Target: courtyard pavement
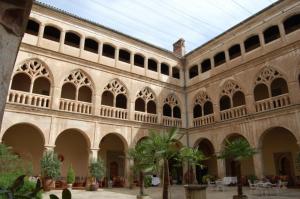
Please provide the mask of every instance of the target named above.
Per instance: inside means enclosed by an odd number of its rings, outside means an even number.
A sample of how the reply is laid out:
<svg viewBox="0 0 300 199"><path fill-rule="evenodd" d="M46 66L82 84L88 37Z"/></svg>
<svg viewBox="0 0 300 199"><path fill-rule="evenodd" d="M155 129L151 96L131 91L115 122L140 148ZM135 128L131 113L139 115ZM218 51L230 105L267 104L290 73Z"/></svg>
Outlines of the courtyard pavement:
<svg viewBox="0 0 300 199"><path fill-rule="evenodd" d="M72 199L135 199L138 192L138 188L133 189L121 188L115 188L111 189L100 189L95 192L86 191L82 190L72 190ZM246 186L243 191L248 197L250 199L300 199L300 189L289 189L277 195L263 196L259 196L255 193L251 192ZM225 191L219 191L207 190L207 199L231 199L236 193L236 187L227 187ZM184 190L183 186L179 186L175 185L176 186L171 186L170 193L170 199L185 199ZM162 189L161 187L153 187L145 189L145 192L153 199L161 199ZM57 190L48 193L43 194L43 199L49 199L49 194L54 193L61 198L61 191Z"/></svg>

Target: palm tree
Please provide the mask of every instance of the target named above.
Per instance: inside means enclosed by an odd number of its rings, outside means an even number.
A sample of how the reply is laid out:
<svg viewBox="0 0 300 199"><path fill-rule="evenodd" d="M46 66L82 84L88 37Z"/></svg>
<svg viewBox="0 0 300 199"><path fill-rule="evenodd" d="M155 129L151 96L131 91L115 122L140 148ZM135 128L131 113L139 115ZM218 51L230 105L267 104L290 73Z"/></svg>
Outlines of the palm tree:
<svg viewBox="0 0 300 199"><path fill-rule="evenodd" d="M146 152L148 152L146 149L147 145L146 145L144 140L143 140L137 144L134 148L129 149L128 154L130 160L131 158L134 162L133 170L137 171L139 174L140 187L140 191L139 195L141 196L145 195L144 192L144 177L145 173L153 171L155 167L153 166L155 165L154 162L155 162L154 157L150 154Z"/></svg>
<svg viewBox="0 0 300 199"><path fill-rule="evenodd" d="M176 153L178 153L178 147L176 146L178 137L178 132L179 132L178 128L171 128L171 129L167 131L157 132L153 130L150 130L149 137L149 139L145 140L145 146L147 151L146 153L152 155L156 162L157 163L161 161L163 162L163 199L168 199L168 192L170 179L169 178L169 160L174 157L175 157Z"/></svg>
<svg viewBox="0 0 300 199"><path fill-rule="evenodd" d="M237 180L237 191L238 193L237 198L244 198L247 196L243 196L242 186L241 173L241 161L245 159L247 159L253 156L253 155L258 152L253 148L250 145L246 140L242 138L239 138L232 141L226 140L226 145L223 150L218 157L218 158L223 159L231 159L236 162Z"/></svg>

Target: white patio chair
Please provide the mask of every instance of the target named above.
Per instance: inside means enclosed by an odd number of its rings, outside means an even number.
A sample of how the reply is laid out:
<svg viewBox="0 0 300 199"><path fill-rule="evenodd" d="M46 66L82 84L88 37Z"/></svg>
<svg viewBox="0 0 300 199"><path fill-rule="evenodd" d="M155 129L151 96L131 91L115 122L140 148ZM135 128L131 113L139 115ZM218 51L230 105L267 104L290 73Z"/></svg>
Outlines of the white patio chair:
<svg viewBox="0 0 300 199"><path fill-rule="evenodd" d="M209 180L211 179L207 179L207 188L210 190L216 190L216 183L211 181Z"/></svg>
<svg viewBox="0 0 300 199"><path fill-rule="evenodd" d="M216 190L224 191L225 189L224 183L223 180L219 179L221 180L216 180L215 182L216 186Z"/></svg>

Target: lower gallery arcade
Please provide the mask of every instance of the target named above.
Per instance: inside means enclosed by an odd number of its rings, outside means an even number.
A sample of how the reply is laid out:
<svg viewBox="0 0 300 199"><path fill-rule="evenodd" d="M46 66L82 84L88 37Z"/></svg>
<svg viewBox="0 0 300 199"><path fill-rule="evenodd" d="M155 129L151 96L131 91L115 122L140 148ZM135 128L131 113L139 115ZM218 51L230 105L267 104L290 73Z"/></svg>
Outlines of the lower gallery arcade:
<svg viewBox="0 0 300 199"><path fill-rule="evenodd" d="M68 167L71 165L75 171L77 181L84 181L88 173L88 165L91 158L101 157L104 161L106 169L106 173L104 181L111 179L117 182L114 186L124 186L128 185L127 178L130 171L130 162L126 159L126 155L128 148L132 147L140 140L146 137L148 127L140 127L110 124L102 124L97 122L83 121L74 121L70 119L54 118L49 119L48 117L23 114L22 118L19 113L15 113L7 111L5 117L10 119L6 119L2 127L0 136L2 143L11 146L16 154L25 160L31 161L33 165L33 172L36 176L40 175L40 160L44 150L54 150L58 155L62 163L61 176L66 177ZM221 160L216 158L217 153L226 145L226 140L233 140L239 138L246 139L250 145L258 149L259 153L252 158L242 162L242 176L256 175L257 177L270 176L289 176L289 184L294 184L300 174L300 165L297 165L295 160L299 149L299 136L295 133L297 128L297 122L292 120L294 112L289 116L281 118L278 126L272 126L272 120L279 118L271 118L260 121L250 121L245 127L245 124L235 124L224 126L217 126L205 129L200 134L193 130L189 131L189 143L203 152L209 158L203 162L205 167L195 167L195 180L201 182L202 177L207 174L215 176L220 178L226 176L235 176L236 174L234 163L231 159ZM185 167L181 168L174 167L171 160L170 167L170 172L177 181L177 183L184 183ZM187 141L185 136L179 143L186 145Z"/></svg>

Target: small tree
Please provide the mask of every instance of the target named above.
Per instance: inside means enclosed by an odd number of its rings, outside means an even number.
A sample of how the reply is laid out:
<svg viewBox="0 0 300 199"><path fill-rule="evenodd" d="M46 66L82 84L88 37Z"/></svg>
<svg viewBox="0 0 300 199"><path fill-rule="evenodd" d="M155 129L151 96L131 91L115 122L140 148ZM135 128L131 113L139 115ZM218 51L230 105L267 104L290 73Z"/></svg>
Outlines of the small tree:
<svg viewBox="0 0 300 199"><path fill-rule="evenodd" d="M68 169L67 176L67 184L73 184L75 181L75 173L72 167L72 165L70 165Z"/></svg>
<svg viewBox="0 0 300 199"><path fill-rule="evenodd" d="M245 159L247 159L251 157L256 153L257 153L255 149L251 147L249 143L245 139L241 138L239 138L232 141L226 140L226 144L224 148L220 153L219 157L217 158L224 159L231 159L236 162L237 180L237 191L238 193L237 198L244 198L247 196L243 196L242 186L241 173L241 161Z"/></svg>
<svg viewBox="0 0 300 199"><path fill-rule="evenodd" d="M60 171L61 163L59 159L58 158L57 154L52 151L45 151L41 160L41 169L42 177L47 178L49 178L55 180L60 176Z"/></svg>
<svg viewBox="0 0 300 199"><path fill-rule="evenodd" d="M155 161L154 156L147 151L147 144L145 144L145 141L140 141L135 147L131 149L129 149L128 154L129 158L133 160L134 162L133 170L134 170L139 173L140 189L140 196L141 196L145 195L144 190L144 179L145 173L153 171L155 167Z"/></svg>
<svg viewBox="0 0 300 199"><path fill-rule="evenodd" d="M90 162L89 169L90 176L95 180L93 181L99 180L104 176L105 170L104 164L102 160L102 159L99 158L98 160L93 160Z"/></svg>

